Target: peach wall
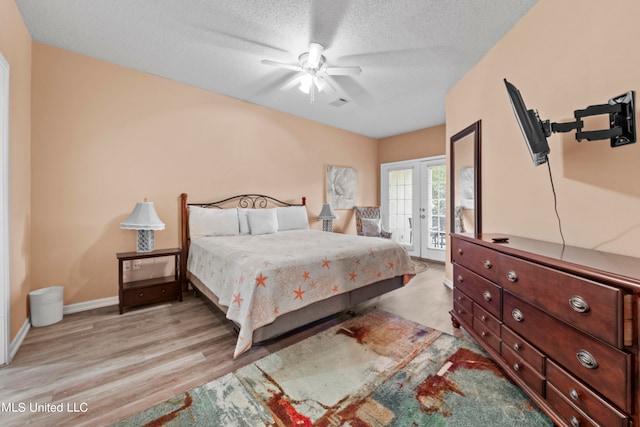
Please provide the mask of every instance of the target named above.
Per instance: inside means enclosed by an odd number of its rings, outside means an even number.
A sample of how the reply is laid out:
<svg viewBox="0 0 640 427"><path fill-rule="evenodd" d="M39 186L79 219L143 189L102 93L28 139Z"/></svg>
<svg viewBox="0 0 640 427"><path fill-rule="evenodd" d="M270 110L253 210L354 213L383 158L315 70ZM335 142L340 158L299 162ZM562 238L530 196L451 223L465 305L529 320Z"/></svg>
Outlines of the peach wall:
<svg viewBox="0 0 640 427"><path fill-rule="evenodd" d="M179 194L187 191L192 201L204 201L247 192L265 193L294 203L306 195L313 228L321 228L321 223L315 219L325 199L325 171L327 165L352 167L358 170L358 199L360 203L375 203L377 199L378 165L376 140L333 128L223 96L34 42L33 47L33 163L33 287L57 284L65 286L65 304L74 303L117 295L117 252L135 250L135 232L120 229L119 225L129 214L135 203L146 198L154 204L167 229L156 233L156 248L179 246ZM355 233L352 211L337 211L341 218L334 223L334 230Z"/></svg>
<svg viewBox="0 0 640 427"><path fill-rule="evenodd" d="M635 53L634 42L640 39L640 27L637 22L640 11L640 1L622 0L613 4L596 0L586 0L579 3L540 0L529 12L446 96L447 138L477 120L482 118L483 231L508 233L556 242L560 239L547 166L533 166L507 96L502 78L506 78L519 88L528 107L537 109L543 118L558 122L571 121L574 110L606 102L611 97L633 89L640 95L640 58ZM640 257L640 185L640 143L612 149L608 140L578 143L571 134L553 134L549 139L551 166L558 199L558 210L567 244Z"/></svg>
<svg viewBox="0 0 640 427"><path fill-rule="evenodd" d="M444 155L446 151L446 129L445 124L441 125L380 139L378 147L378 156L380 163L384 163L428 157Z"/></svg>
<svg viewBox="0 0 640 427"><path fill-rule="evenodd" d="M9 64L10 69L9 150L10 169L9 174L9 182L10 270L10 339L13 340L27 318L28 293L30 289L30 277L29 273L31 244L31 194L30 167L31 143L30 117L31 99L31 38L23 22L14 0L0 0L0 50Z"/></svg>

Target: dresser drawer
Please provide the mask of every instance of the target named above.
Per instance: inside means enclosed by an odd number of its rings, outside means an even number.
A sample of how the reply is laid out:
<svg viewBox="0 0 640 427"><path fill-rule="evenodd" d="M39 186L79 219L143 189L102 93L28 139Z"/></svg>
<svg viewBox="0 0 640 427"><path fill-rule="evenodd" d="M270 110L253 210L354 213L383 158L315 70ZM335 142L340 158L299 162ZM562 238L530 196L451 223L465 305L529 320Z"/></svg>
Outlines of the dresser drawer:
<svg viewBox="0 0 640 427"><path fill-rule="evenodd" d="M476 304L473 310L474 322L478 322L478 325L483 325L487 329L500 338L501 332L501 322L495 317L478 305Z"/></svg>
<svg viewBox="0 0 640 427"><path fill-rule="evenodd" d="M569 420L578 410L582 412L599 425L610 427L629 427L629 417L605 401L574 377L554 363L550 361L547 366L547 401ZM549 391L552 385L553 390Z"/></svg>
<svg viewBox="0 0 640 427"><path fill-rule="evenodd" d="M465 324L465 326L471 327L473 322L473 318L472 311L467 309L467 308L455 300L453 303L453 309L454 315L460 322Z"/></svg>
<svg viewBox="0 0 640 427"><path fill-rule="evenodd" d="M500 353L507 363L507 367L512 374L522 380L539 395L544 397L545 382L543 377L534 369L529 365L516 353L504 345Z"/></svg>
<svg viewBox="0 0 640 427"><path fill-rule="evenodd" d="M460 289L478 304L498 318L501 318L501 307L502 299L501 295L502 291L500 287L484 278L454 263L454 286Z"/></svg>
<svg viewBox="0 0 640 427"><path fill-rule="evenodd" d="M593 338L512 295L508 292L504 292L504 324L521 336L523 336L551 359L556 361L574 375L591 386L600 390L610 400L625 411L630 411L632 404L632 355L621 351Z"/></svg>
<svg viewBox="0 0 640 427"><path fill-rule="evenodd" d="M458 288L454 286L453 293L453 299L459 304L465 308L471 313L473 310L473 301Z"/></svg>
<svg viewBox="0 0 640 427"><path fill-rule="evenodd" d="M508 347L516 353L541 375L545 375L545 356L541 353L525 340L503 325L502 326L501 336L502 342L502 347Z"/></svg>
<svg viewBox="0 0 640 427"><path fill-rule="evenodd" d="M498 282L505 289L578 328L614 346L621 348L623 341L623 294L621 290L522 260L504 254L499 260L498 270L500 271Z"/></svg>
<svg viewBox="0 0 640 427"><path fill-rule="evenodd" d="M492 250L454 237L452 240L452 249L451 251L452 261L495 282L499 274L496 267L498 263L498 257L504 256Z"/></svg>
<svg viewBox="0 0 640 427"><path fill-rule="evenodd" d="M488 327L486 322L483 321L474 316L472 326L474 331L479 335L482 340L493 348L496 352L500 352L500 345L501 341L499 335L494 332ZM474 310L478 307L475 305Z"/></svg>

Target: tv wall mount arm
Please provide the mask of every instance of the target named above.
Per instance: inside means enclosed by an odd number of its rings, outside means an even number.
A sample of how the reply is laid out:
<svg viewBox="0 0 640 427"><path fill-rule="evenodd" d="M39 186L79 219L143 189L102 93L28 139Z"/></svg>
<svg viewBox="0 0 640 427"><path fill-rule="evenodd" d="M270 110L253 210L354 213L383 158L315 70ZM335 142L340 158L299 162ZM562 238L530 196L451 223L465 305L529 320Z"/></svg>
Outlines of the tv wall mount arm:
<svg viewBox="0 0 640 427"><path fill-rule="evenodd" d="M604 104L589 106L584 109L574 111L575 122L562 123L552 123L548 120L542 122L543 130L545 137L549 137L553 131L553 133L559 132L564 133L576 130L576 138L579 143L584 139L588 141L610 139L611 148L629 144L636 142L636 127L634 101L635 95L633 91L629 92L611 99L608 104ZM584 126L583 117L609 114L610 128L601 130L582 130Z"/></svg>

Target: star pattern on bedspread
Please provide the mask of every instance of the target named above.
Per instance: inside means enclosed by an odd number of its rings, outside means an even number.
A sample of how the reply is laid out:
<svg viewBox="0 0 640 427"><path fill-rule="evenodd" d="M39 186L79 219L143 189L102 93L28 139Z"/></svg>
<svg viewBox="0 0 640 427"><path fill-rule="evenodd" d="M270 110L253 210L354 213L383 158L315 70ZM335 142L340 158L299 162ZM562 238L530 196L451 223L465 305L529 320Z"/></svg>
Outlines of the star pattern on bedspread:
<svg viewBox="0 0 640 427"><path fill-rule="evenodd" d="M355 282L356 278L358 275L353 271L348 275L350 275L350 279L348 280Z"/></svg>
<svg viewBox="0 0 640 427"><path fill-rule="evenodd" d="M259 277L256 278L256 287L259 286L265 287L266 289L266 285L265 281L270 277L268 276L263 276L262 272L261 271Z"/></svg>
<svg viewBox="0 0 640 427"><path fill-rule="evenodd" d="M237 304L239 308L243 300L240 293L239 293L235 295L234 294L234 298L233 303Z"/></svg>
<svg viewBox="0 0 640 427"><path fill-rule="evenodd" d="M303 299L303 294L306 292L301 289L301 287L300 285L298 289L293 291L296 295L295 294L294 300L298 299L302 301Z"/></svg>
<svg viewBox="0 0 640 427"><path fill-rule="evenodd" d="M325 258L325 259L322 260L322 265L323 263L322 267L325 268L330 269L330 263L331 261Z"/></svg>
<svg viewBox="0 0 640 427"><path fill-rule="evenodd" d="M308 271L304 271L303 276L303 280L305 280L305 281L310 279L310 273Z"/></svg>

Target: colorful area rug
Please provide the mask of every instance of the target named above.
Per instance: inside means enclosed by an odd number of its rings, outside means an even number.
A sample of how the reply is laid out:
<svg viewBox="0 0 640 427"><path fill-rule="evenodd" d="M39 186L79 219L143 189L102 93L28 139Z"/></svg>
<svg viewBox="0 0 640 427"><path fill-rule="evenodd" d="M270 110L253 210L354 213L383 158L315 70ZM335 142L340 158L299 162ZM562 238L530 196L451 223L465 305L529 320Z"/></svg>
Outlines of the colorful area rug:
<svg viewBox="0 0 640 427"><path fill-rule="evenodd" d="M509 380L478 346L464 339L455 337L385 312L375 310L351 319L270 355L256 362L149 409L114 425L121 426L355 426L553 426L551 420L538 410L522 391Z"/></svg>

